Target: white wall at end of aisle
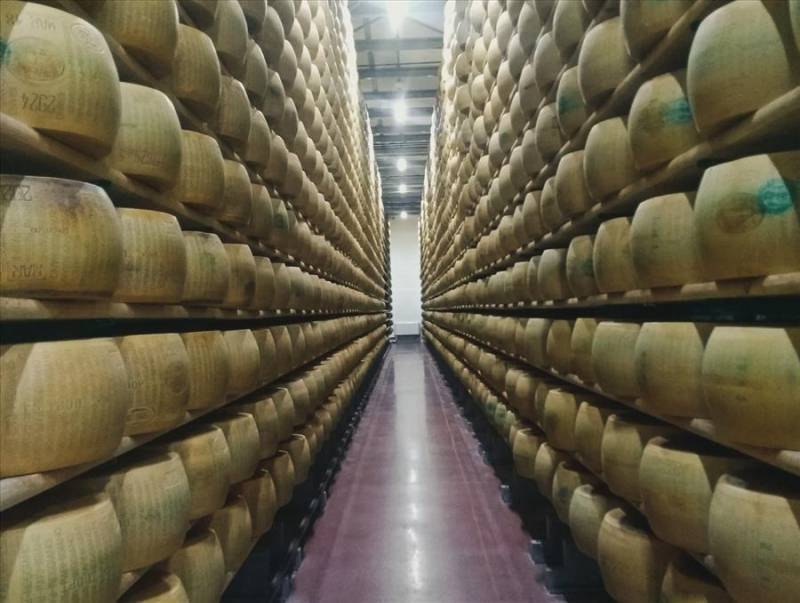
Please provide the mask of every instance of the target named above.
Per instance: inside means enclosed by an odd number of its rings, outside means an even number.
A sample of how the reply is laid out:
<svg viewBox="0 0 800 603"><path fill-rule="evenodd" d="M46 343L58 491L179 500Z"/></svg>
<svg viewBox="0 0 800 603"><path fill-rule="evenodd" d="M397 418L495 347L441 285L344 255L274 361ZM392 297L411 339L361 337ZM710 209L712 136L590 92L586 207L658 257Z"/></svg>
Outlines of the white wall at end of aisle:
<svg viewBox="0 0 800 603"><path fill-rule="evenodd" d="M418 235L418 216L409 216L405 219L396 218L390 219L390 246L393 314L394 330L396 335L418 335L421 318L421 302L420 257Z"/></svg>

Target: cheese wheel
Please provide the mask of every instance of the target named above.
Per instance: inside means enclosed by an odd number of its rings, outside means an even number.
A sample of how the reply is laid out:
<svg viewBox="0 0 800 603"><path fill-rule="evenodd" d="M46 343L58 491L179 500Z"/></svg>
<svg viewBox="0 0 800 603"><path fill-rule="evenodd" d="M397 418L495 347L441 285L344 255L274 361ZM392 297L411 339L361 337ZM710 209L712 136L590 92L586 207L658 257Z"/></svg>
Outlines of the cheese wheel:
<svg viewBox="0 0 800 603"><path fill-rule="evenodd" d="M513 440L512 449L515 472L522 477L529 479L534 479L534 468L536 455L539 447L542 443L542 438L536 431L530 428L525 428L517 431Z"/></svg>
<svg viewBox="0 0 800 603"><path fill-rule="evenodd" d="M534 71L534 78L540 94L546 95L557 79L563 63L561 58L552 33L548 32L540 37L537 41L533 57Z"/></svg>
<svg viewBox="0 0 800 603"><path fill-rule="evenodd" d="M191 603L181 581L176 575L159 570L150 570L144 577L139 580L118 600L122 603Z"/></svg>
<svg viewBox="0 0 800 603"><path fill-rule="evenodd" d="M221 63L235 76L240 76L244 68L248 36L246 18L239 2L228 0L218 0L213 22L207 30L212 40Z"/></svg>
<svg viewBox="0 0 800 603"><path fill-rule="evenodd" d="M223 431L212 425L195 426L185 433L172 437L164 443L156 446L156 448L177 453L181 458L189 483L191 498L189 518L194 519L208 515L224 505L230 483L231 467L231 455Z"/></svg>
<svg viewBox="0 0 800 603"><path fill-rule="evenodd" d="M284 450L279 450L275 456L264 462L264 468L268 470L273 480L277 496L278 507L282 507L288 504L291 500L295 484L294 469L292 458L288 452Z"/></svg>
<svg viewBox="0 0 800 603"><path fill-rule="evenodd" d="M717 573L735 601L763 601L771 603L790 601L800 589L800 529L796 519L800 511L800 495L796 483L788 481L779 476L767 476L762 473L759 477L751 474L727 475L720 478L714 491L709 512L709 542Z"/></svg>
<svg viewBox="0 0 800 603"><path fill-rule="evenodd" d="M231 274L231 264L224 245L216 234L203 232L183 231L186 256L186 275L183 287L182 301L190 303L215 305L222 303L227 293Z"/></svg>
<svg viewBox="0 0 800 603"><path fill-rule="evenodd" d="M704 348L714 326L709 323L671 322L652 322L643 324L635 345L635 373L643 407L657 414L671 416L696 417L708 417L703 397L701 374Z"/></svg>
<svg viewBox="0 0 800 603"><path fill-rule="evenodd" d="M568 455L551 447L547 442L543 442L539 447L536 454L533 471L533 475L539 492L550 500L552 496L553 477L557 468L560 463L569 459Z"/></svg>
<svg viewBox="0 0 800 603"><path fill-rule="evenodd" d="M583 39L578 60L578 83L584 100L587 106L593 109L598 108L612 93L634 67L634 62L628 54L625 44L620 17L615 17L599 23L589 29Z"/></svg>
<svg viewBox="0 0 800 603"><path fill-rule="evenodd" d="M249 478L255 473L260 457L260 446L261 442L258 427L253 416L245 413L238 413L232 416L213 421L213 425L221 430L225 436L231 460L230 483L235 484Z"/></svg>
<svg viewBox="0 0 800 603"><path fill-rule="evenodd" d="M668 437L680 433L677 429L649 418L633 414L613 414L607 418L603 434L601 449L601 462L604 479L612 492L632 503L637 504L641 501L641 494L639 478L640 461L645 447L650 440L659 436Z"/></svg>
<svg viewBox="0 0 800 603"><path fill-rule="evenodd" d="M740 0L718 8L701 21L690 48L687 72L687 88L696 126L701 133L714 132L735 119L751 113L797 86L800 81L800 57L792 34L789 16L789 2L770 0L755 2Z"/></svg>
<svg viewBox="0 0 800 603"><path fill-rule="evenodd" d="M678 193L651 198L638 205L630 229L630 244L636 282L643 288L666 287L702 281L702 272L695 240L694 229L693 194Z"/></svg>
<svg viewBox="0 0 800 603"><path fill-rule="evenodd" d="M294 425L294 418L295 414L294 401L286 388L278 388L270 397L275 405L277 416L278 414L278 431L277 436L279 441L287 440L291 435Z"/></svg>
<svg viewBox="0 0 800 603"><path fill-rule="evenodd" d="M0 590L5 600L44 603L54 601L77 601L89 603L105 603L116 600L122 572L122 546L120 528L113 505L107 494L61 499L46 506L40 504L3 517L3 528L0 532Z"/></svg>
<svg viewBox="0 0 800 603"><path fill-rule="evenodd" d="M251 305L254 309L265 309L271 306L274 295L274 290L275 284L272 263L269 258L263 257L254 257L255 267L254 292Z"/></svg>
<svg viewBox="0 0 800 603"><path fill-rule="evenodd" d="M567 249L546 249L540 257L537 274L538 291L542 298L546 300L563 300L569 298L571 294L566 274Z"/></svg>
<svg viewBox="0 0 800 603"><path fill-rule="evenodd" d="M546 346L546 358L549 366L563 375L571 374L572 370L572 359L571 342L572 322L567 320L554 320L552 323L547 335Z"/></svg>
<svg viewBox="0 0 800 603"><path fill-rule="evenodd" d="M556 176L550 178L545 182L539 204L541 220L546 230L551 233L558 231L562 225L568 221L568 217L562 211L557 201L556 184Z"/></svg>
<svg viewBox="0 0 800 603"><path fill-rule="evenodd" d="M224 307L239 308L246 308L251 304L255 289L255 279L256 263L249 246L242 244L224 244L225 250L230 267L230 276L227 291L223 303Z"/></svg>
<svg viewBox="0 0 800 603"><path fill-rule="evenodd" d="M244 87L238 80L226 75L221 75L220 94L216 112L213 119L209 125L219 137L230 144L237 150L242 150L246 149L251 123L251 107Z"/></svg>
<svg viewBox="0 0 800 603"><path fill-rule="evenodd" d="M752 277L800 270L800 190L797 185L800 175L800 152L793 151L766 155L755 155L712 167L705 171L695 201L694 223L696 247L706 277L715 280L730 278Z"/></svg>
<svg viewBox="0 0 800 603"><path fill-rule="evenodd" d="M661 539L682 549L696 553L708 553L708 512L715 485L723 474L743 468L752 463L733 452L702 442L693 441L686 438L653 438L645 447L639 467L639 481L643 510L654 533Z"/></svg>
<svg viewBox="0 0 800 603"><path fill-rule="evenodd" d="M175 56L177 45L178 13L174 1L136 3L135 2L97 2L90 7L90 13L98 28L124 47L126 51L143 64L154 74L159 75L169 72Z"/></svg>
<svg viewBox="0 0 800 603"><path fill-rule="evenodd" d="M50 470L104 459L110 456L119 445L131 399L125 365L119 350L111 339L90 339L86 340L43 342L2 346L0 357L0 476L4 477Z"/></svg>
<svg viewBox="0 0 800 603"><path fill-rule="evenodd" d="M561 148L565 141L557 119L556 103L550 103L541 108L537 115L535 129L535 137L536 145L542 157L545 161L549 161L554 158Z"/></svg>
<svg viewBox="0 0 800 603"><path fill-rule="evenodd" d="M640 330L640 325L635 323L626 323L607 321L601 321L596 328L592 344L592 369L599 387L604 391L612 395L624 398L636 398L640 393L637 377L635 358L635 347Z"/></svg>
<svg viewBox="0 0 800 603"><path fill-rule="evenodd" d="M181 161L175 184L170 194L178 201L203 212L215 213L222 207L225 181L223 158L216 140L210 136L189 130L181 130Z"/></svg>
<svg viewBox="0 0 800 603"><path fill-rule="evenodd" d="M277 509L277 497L273 480L267 471L259 470L254 477L232 487L232 493L245 499L249 512L253 538L257 539L271 528Z"/></svg>
<svg viewBox="0 0 800 603"><path fill-rule="evenodd" d="M585 158L582 165L586 188L594 201L602 201L635 182L638 176L628 136L626 117L616 117L596 123L590 131L586 143Z"/></svg>
<svg viewBox="0 0 800 603"><path fill-rule="evenodd" d="M692 4L691 0L671 0L667 2L646 3L629 0L622 0L620 7L620 14L626 46L631 57L640 62L647 57L648 52L661 40Z"/></svg>
<svg viewBox="0 0 800 603"><path fill-rule="evenodd" d="M606 404L602 400L581 396L577 399L579 404L574 421L574 441L575 456L584 465L599 475L602 471L602 459L601 455L603 434L607 419L614 411L613 407Z"/></svg>
<svg viewBox="0 0 800 603"><path fill-rule="evenodd" d="M559 81L556 98L557 118L560 129L566 139L571 138L580 128L588 117L586 107L579 89L577 76L578 72L577 67L569 67L562 75ZM563 4L572 6L578 4L574 2L564 2Z"/></svg>
<svg viewBox="0 0 800 603"><path fill-rule="evenodd" d="M729 603L733 601L720 582L712 575L698 564L688 557L684 556L671 562L668 567L661 586L660 601L667 603L688 603L695 601L702 603Z"/></svg>
<svg viewBox="0 0 800 603"><path fill-rule="evenodd" d="M575 297L585 297L597 294L598 290L595 282L593 264L593 245L594 237L590 235L580 235L573 238L570 242L566 257L566 279L570 290Z"/></svg>
<svg viewBox="0 0 800 603"><path fill-rule="evenodd" d="M280 420L275 402L271 397L256 400L237 404L232 410L252 416L256 423L259 435L259 458L262 459L270 457L274 455L278 448L280 425Z"/></svg>
<svg viewBox="0 0 800 603"><path fill-rule="evenodd" d="M730 327L715 327L707 343L702 365L702 385L705 402L717 432L725 440L762 447L800 450L800 408L797 403L800 394L800 328Z"/></svg>
<svg viewBox="0 0 800 603"><path fill-rule="evenodd" d="M606 590L619 603L636 603L659 600L662 582L669 564L679 556L678 550L656 539L648 529L645 521L633 511L626 511L622 509L612 509L606 513L602 521L598 536L598 561Z"/></svg>
<svg viewBox="0 0 800 603"><path fill-rule="evenodd" d="M260 352L255 337L250 329L224 331L223 335L227 344L229 357L229 368L228 391L233 394L243 394L251 391L258 385L260 370Z"/></svg>
<svg viewBox="0 0 800 603"><path fill-rule="evenodd" d="M544 403L543 411L541 416L542 426L547 436L548 444L560 450L571 451L575 450L575 424L577 409L579 401L574 393L567 390L553 388L549 390Z"/></svg>
<svg viewBox="0 0 800 603"><path fill-rule="evenodd" d="M701 139L694 126L692 110L686 93L686 70L680 70L671 73L660 75L643 83L637 91L632 103L628 120L628 134L634 163L639 170L651 170L669 161L698 144Z"/></svg>
<svg viewBox="0 0 800 603"><path fill-rule="evenodd" d="M563 60L568 61L577 47L589 22L589 15L581 2L559 1L555 6L553 17L553 38Z"/></svg>
<svg viewBox="0 0 800 603"><path fill-rule="evenodd" d="M202 119L208 119L215 115L221 92L221 76L220 65L211 39L203 32L187 25L179 24L177 49L171 72L166 79L176 97Z"/></svg>
<svg viewBox="0 0 800 603"><path fill-rule="evenodd" d="M546 357L546 348L547 334L552 324L552 320L544 318L530 318L525 327L525 336L528 343L524 355L527 362L532 365L539 368L543 368L547 366Z"/></svg>
<svg viewBox="0 0 800 603"><path fill-rule="evenodd" d="M254 107L261 107L264 103L267 94L268 76L268 67L263 52L258 44L250 38L247 43L247 52L245 60L245 68L243 82L247 95Z"/></svg>
<svg viewBox="0 0 800 603"><path fill-rule="evenodd" d="M129 571L147 567L169 556L180 547L189 526L189 514L191 501L189 483L181 459L177 454L171 452L164 454L148 455L127 463L119 469L100 472L94 476L79 480L80 485L103 489L112 501L120 526L122 542L122 571Z"/></svg>
<svg viewBox="0 0 800 603"><path fill-rule="evenodd" d="M597 326L596 320L591 318L579 318L574 321L570 343L570 347L572 352L572 368L574 373L584 382L588 384L594 383L595 379L591 361L591 351L595 330Z"/></svg>
<svg viewBox="0 0 800 603"><path fill-rule="evenodd" d="M602 487L590 483L578 486L573 492L570 501L568 520L573 540L579 550L593 559L597 559L598 555L597 545L600 526L605 515L609 510L621 508L621 501L612 496Z"/></svg>
<svg viewBox="0 0 800 603"><path fill-rule="evenodd" d="M587 163L593 159L582 151L576 151L565 155L559 160L555 178L555 188L556 200L562 214L566 217L572 218L583 213L593 205L589 195L590 189L587 188L588 180L584 181L584 172L592 169Z"/></svg>
<svg viewBox="0 0 800 603"><path fill-rule="evenodd" d="M600 226L594 239L593 254L593 264L596 283L599 291L603 293L621 292L634 290L638 288L631 250L630 235L631 227L630 218L621 217L605 221Z"/></svg>
<svg viewBox="0 0 800 603"><path fill-rule="evenodd" d="M213 21L216 11L216 7L218 0L179 0L181 6L191 17L198 26L203 27L209 26Z"/></svg>
<svg viewBox="0 0 800 603"><path fill-rule="evenodd" d="M189 362L189 397L187 406L189 410L206 408L220 404L226 397L229 366L228 349L222 333L218 331L199 331L195 332L182 333L181 337L186 349Z"/></svg>
<svg viewBox="0 0 800 603"><path fill-rule="evenodd" d="M123 245L123 260L118 283L113 297L117 300L127 302L176 303L181 302L184 284L187 274L186 249L183 236L177 220L173 215L157 211L121 208L117 210L120 221Z"/></svg>
<svg viewBox="0 0 800 603"><path fill-rule="evenodd" d="M0 69L2 83L3 112L37 130L94 157L102 157L110 152L120 125L121 104L119 79L112 55L101 33L86 21L50 7L35 3L10 0L2 3L0 35L4 45L3 59Z"/></svg>
<svg viewBox="0 0 800 603"><path fill-rule="evenodd" d="M590 473L581 468L578 464L570 461L562 461L558 466L554 474L552 487L553 489L551 499L557 515L563 522L568 523L571 500L576 489L585 485L589 485L596 486L600 484L600 480L595 477Z"/></svg>
<svg viewBox="0 0 800 603"><path fill-rule="evenodd" d="M224 589L226 573L225 561L220 543L215 533L206 529L201 529L187 538L182 547L169 558L164 564L164 569L176 575L183 585L189 600L193 603L217 603Z"/></svg>
<svg viewBox="0 0 800 603"><path fill-rule="evenodd" d="M292 464L294 468L294 475L295 485L298 485L307 479L311 465L311 450L308 441L304 435L295 433L287 440L281 443L281 450L287 451L292 460Z"/></svg>
<svg viewBox="0 0 800 603"><path fill-rule="evenodd" d="M226 505L213 513L204 524L208 530L214 533L218 538L222 552L226 571L234 571L239 568L247 556L253 536L250 512L245 497L234 495Z"/></svg>
<svg viewBox="0 0 800 603"><path fill-rule="evenodd" d="M175 333L132 335L119 338L117 344L125 362L131 399L125 426L125 435L132 435L161 431L175 426L183 420L189 397L189 358L181 337Z"/></svg>
<svg viewBox="0 0 800 603"><path fill-rule="evenodd" d="M116 287L122 265L122 235L118 216L105 192L97 186L75 181L27 176L0 175L2 194L0 201L0 291L3 295L42 298L108 297Z"/></svg>
<svg viewBox="0 0 800 603"><path fill-rule="evenodd" d="M266 167L269 157L269 145L270 131L265 117L262 112L252 107L249 131L244 149L243 159L247 165L251 166L254 170L260 170Z"/></svg>

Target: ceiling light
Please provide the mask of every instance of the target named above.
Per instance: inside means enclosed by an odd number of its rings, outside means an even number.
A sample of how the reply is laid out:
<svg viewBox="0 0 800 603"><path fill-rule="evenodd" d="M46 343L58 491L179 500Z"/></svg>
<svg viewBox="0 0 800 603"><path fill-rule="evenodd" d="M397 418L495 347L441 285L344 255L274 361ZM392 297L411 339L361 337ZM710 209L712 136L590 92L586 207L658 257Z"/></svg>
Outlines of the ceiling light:
<svg viewBox="0 0 800 603"><path fill-rule="evenodd" d="M407 188L406 184L402 183L404 184L400 184L398 188L398 192L401 194L405 194L407 192Z"/></svg>
<svg viewBox="0 0 800 603"><path fill-rule="evenodd" d="M408 10L407 0L390 0L392 1L385 2L390 26L394 32L399 32L401 29Z"/></svg>
<svg viewBox="0 0 800 603"><path fill-rule="evenodd" d="M408 215L407 211L403 210L400 214L400 218L405 220L406 218L407 220Z"/></svg>
<svg viewBox="0 0 800 603"><path fill-rule="evenodd" d="M407 109L405 99L401 98L397 98L394 104L394 108L393 112L395 121L402 124L406 121L407 117Z"/></svg>
<svg viewBox="0 0 800 603"><path fill-rule="evenodd" d="M397 167L398 171L403 172L407 169L407 161L404 157L400 157L397 162Z"/></svg>

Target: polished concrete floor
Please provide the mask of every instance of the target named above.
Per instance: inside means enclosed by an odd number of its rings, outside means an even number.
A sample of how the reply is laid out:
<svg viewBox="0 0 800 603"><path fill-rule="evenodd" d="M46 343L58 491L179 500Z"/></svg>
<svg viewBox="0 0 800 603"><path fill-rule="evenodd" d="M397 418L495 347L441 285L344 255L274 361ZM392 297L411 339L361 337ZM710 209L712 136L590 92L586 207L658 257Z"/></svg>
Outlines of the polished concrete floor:
<svg viewBox="0 0 800 603"><path fill-rule="evenodd" d="M561 600L546 593L536 578L540 572L527 556L527 539L518 517L500 499L498 479L481 458L477 444L427 350L418 340L398 343L391 348L321 518L316 523L295 581L291 603L455 603L548 602Z"/></svg>

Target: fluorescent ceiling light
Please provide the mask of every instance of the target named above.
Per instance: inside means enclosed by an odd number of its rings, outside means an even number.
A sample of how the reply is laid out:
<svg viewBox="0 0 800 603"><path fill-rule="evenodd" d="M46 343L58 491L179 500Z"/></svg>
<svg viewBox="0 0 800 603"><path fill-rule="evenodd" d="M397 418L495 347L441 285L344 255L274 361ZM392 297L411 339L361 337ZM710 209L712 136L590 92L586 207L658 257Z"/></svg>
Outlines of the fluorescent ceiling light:
<svg viewBox="0 0 800 603"><path fill-rule="evenodd" d="M407 188L406 184L402 183L404 184L400 184L398 188L398 192L401 194L405 194L407 190Z"/></svg>
<svg viewBox="0 0 800 603"><path fill-rule="evenodd" d="M394 32L399 32L401 29L408 10L408 5L407 0L390 0L385 2L390 26Z"/></svg>
<svg viewBox="0 0 800 603"><path fill-rule="evenodd" d="M397 168L400 172L404 172L407 168L407 161L404 157L400 157L397 162Z"/></svg>
<svg viewBox="0 0 800 603"><path fill-rule="evenodd" d="M406 218L407 220L408 215L407 211L403 210L400 214L400 218L405 220Z"/></svg>
<svg viewBox="0 0 800 603"><path fill-rule="evenodd" d="M402 124L406 121L407 117L407 108L406 104L405 99L399 98L395 100L393 112L395 121Z"/></svg>

